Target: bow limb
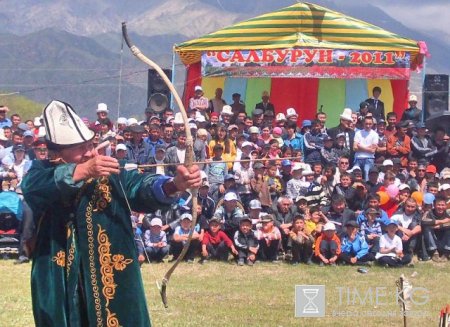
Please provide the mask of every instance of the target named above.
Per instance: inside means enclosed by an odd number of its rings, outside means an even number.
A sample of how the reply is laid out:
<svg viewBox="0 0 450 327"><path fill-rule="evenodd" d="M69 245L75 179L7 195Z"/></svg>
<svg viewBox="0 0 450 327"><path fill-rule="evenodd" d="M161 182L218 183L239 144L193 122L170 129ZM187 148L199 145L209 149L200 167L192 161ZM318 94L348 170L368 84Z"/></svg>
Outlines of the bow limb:
<svg viewBox="0 0 450 327"><path fill-rule="evenodd" d="M186 138L185 167L189 169L194 163L193 138L189 125L186 111L178 93L169 79L160 66L147 57L134 45L131 42L127 32L126 23L122 22L122 33L125 41L134 56L152 68L156 70L172 93L182 115L185 127ZM187 252L191 242L196 224L197 224L197 189L191 189L190 192L192 195L192 225L187 239L180 254L174 263L165 274L162 281L160 292L163 303L166 308L168 308L166 292L166 288L172 274L178 265L183 259Z"/></svg>

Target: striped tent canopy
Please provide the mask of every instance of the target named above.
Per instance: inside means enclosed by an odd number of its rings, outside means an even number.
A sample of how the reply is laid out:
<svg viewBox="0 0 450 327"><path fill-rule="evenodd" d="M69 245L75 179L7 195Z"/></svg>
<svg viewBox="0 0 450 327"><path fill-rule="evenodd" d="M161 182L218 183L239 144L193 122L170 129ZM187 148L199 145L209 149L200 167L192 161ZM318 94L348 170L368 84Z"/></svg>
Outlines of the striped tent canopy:
<svg viewBox="0 0 450 327"><path fill-rule="evenodd" d="M231 103L233 93L240 93L248 114L252 113L256 103L261 102L261 93L267 90L270 94L270 100L275 106L275 111L286 113L287 108L294 108L300 115L299 123L305 119L313 119L318 110L324 110L328 114L327 125L331 127L339 123L339 116L346 107L358 112L360 102L372 96L372 88L377 86L382 88L381 100L385 103L385 112L395 111L400 117L407 104L409 73L421 66L426 50L424 43L405 38L376 26L311 3L297 3L288 7L256 17L193 40L176 45L174 49L187 69L184 93L185 104L194 93L194 86L202 85L206 97L213 98L216 88L222 88L224 101ZM403 66L403 75L391 77L382 73L350 76L348 67L340 67L341 75L291 75L292 70L287 66L288 75L279 74L252 76L242 74L243 69L253 69L248 67L238 66L229 74L210 74L204 70L204 59L209 53L254 51L259 52L282 49L305 49L328 50L339 52L383 52L404 53L409 55L409 66ZM375 71L377 67L365 67L361 65L353 68L371 69ZM313 69L316 65L303 65L308 69Z"/></svg>
<svg viewBox="0 0 450 327"><path fill-rule="evenodd" d="M303 2L285 8L253 18L196 39L179 44L174 48L185 65L189 65L199 62L203 51L276 49L302 47L315 48L372 50L385 51L409 51L411 55L412 70L421 64L421 56L419 56L419 47L416 41L400 36L368 23L311 3Z"/></svg>

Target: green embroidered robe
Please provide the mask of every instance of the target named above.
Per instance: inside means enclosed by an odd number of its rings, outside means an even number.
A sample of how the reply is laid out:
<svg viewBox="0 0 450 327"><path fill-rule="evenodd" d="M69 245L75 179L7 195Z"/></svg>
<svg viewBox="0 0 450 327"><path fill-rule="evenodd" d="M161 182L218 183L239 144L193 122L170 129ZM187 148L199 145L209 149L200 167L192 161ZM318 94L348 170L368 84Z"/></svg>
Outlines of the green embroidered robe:
<svg viewBox="0 0 450 327"><path fill-rule="evenodd" d="M23 181L22 188L26 201L32 209L37 227L36 245L33 254L31 278L33 309L36 326L150 326L150 320L147 308L130 216L125 196L119 183L120 179L132 209L137 211L150 212L169 205L172 199L164 196L161 185L168 179L162 176L140 174L136 171L123 171L118 175L89 182L74 183L72 176L76 165L68 164L54 165L46 161L35 161Z"/></svg>

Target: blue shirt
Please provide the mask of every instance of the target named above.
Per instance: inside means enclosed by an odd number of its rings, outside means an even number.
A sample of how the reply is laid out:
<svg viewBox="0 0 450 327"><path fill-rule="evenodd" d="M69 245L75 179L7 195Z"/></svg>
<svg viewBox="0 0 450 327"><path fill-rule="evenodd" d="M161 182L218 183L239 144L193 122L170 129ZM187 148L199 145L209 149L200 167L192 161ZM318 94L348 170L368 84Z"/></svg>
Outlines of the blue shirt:
<svg viewBox="0 0 450 327"><path fill-rule="evenodd" d="M342 252L351 256L356 256L358 260L359 259L368 253L368 249L369 249L368 245L365 239L361 234L358 233L353 241L350 240L348 235L347 234L342 237L341 244L341 250Z"/></svg>
<svg viewBox="0 0 450 327"><path fill-rule="evenodd" d="M12 123L10 119L6 118L4 120L0 120L0 128L7 127L11 127L12 125Z"/></svg>

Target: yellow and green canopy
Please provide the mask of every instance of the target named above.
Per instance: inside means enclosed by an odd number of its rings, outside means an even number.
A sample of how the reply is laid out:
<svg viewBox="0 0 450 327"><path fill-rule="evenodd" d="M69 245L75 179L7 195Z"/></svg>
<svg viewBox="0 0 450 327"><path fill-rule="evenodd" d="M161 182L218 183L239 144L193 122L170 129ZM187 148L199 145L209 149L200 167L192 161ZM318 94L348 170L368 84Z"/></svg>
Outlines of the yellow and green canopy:
<svg viewBox="0 0 450 327"><path fill-rule="evenodd" d="M416 62L419 49L417 42L411 39L405 38L376 26L317 5L305 2L295 4L291 6L247 20L207 35L176 45L174 49L179 55L185 66L200 62L202 53L206 51L279 49L298 48L325 48L330 49L382 51L396 51L409 52L411 57L411 63Z"/></svg>

